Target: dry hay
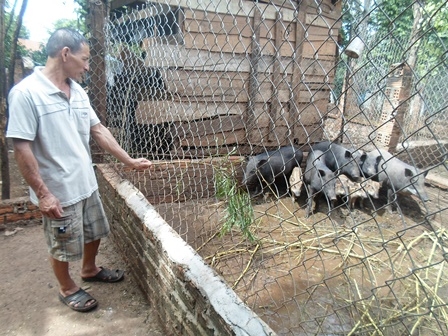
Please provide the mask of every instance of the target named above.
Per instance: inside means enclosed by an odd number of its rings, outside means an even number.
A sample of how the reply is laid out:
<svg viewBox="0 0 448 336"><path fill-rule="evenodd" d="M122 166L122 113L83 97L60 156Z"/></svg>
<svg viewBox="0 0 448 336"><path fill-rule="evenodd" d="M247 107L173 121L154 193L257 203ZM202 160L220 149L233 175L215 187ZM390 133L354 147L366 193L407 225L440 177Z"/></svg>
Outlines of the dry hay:
<svg viewBox="0 0 448 336"><path fill-rule="evenodd" d="M180 203L163 203L154 205L160 215L215 269L246 303L278 333L300 335L317 334L372 335L409 334L436 335L448 332L447 306L443 299L448 293L448 278L445 269L445 254L447 233L441 226L436 230L432 228L429 218L422 213L415 199L403 198L400 207L403 213L390 215L384 209L384 198L363 211L359 210L350 211L342 205L328 214L324 205L308 219L304 219L304 196L295 204L288 198L253 203L254 222L249 228L256 240L251 242L235 227L222 236L223 220L226 216L226 200L220 201L210 197L188 200ZM428 213L440 214L447 206L433 202L438 207ZM144 180L146 190L160 190ZM203 175L210 184L213 180L213 173ZM201 186L200 182L189 181L189 186ZM168 173L185 182L179 174ZM172 184L168 191L178 190Z"/></svg>
<svg viewBox="0 0 448 336"><path fill-rule="evenodd" d="M405 223L396 215L391 216L366 214L356 210L345 217L343 209L339 209L329 217L323 213L316 213L308 219L303 218L304 210L286 198L253 206L257 218L251 229L257 240L250 244L236 228L228 235L220 236L219 225L215 227L215 232L196 249L206 261L223 276L226 281L246 303L279 333L305 334L314 332L331 333L382 335L396 332L434 334L440 334L440 330L447 330L448 308L443 300L448 290L448 276L444 271L443 246L448 237L445 230L429 231L411 219ZM221 202L219 212L211 205L214 212L205 217L218 223L223 211Z"/></svg>

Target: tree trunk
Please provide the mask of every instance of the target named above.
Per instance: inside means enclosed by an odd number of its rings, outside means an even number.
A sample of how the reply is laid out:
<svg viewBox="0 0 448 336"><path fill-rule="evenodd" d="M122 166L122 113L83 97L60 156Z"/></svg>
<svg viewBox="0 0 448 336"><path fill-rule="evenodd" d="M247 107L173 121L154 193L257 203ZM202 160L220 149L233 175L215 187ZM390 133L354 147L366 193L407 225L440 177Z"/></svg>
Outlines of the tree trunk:
<svg viewBox="0 0 448 336"><path fill-rule="evenodd" d="M5 77L6 79L5 64L5 47L4 43L0 43L0 95L1 103L2 103L0 108L3 108L3 100L5 98L6 94L6 89L5 91L6 86ZM5 4L5 0L0 0L0 39L1 41L5 41L5 33L6 35L5 26L5 10L4 12ZM1 110L3 113L3 109Z"/></svg>
<svg viewBox="0 0 448 336"><path fill-rule="evenodd" d="M10 198L10 181L9 168L8 149L4 132L5 132L6 116L6 95L7 91L6 89L7 85L6 81L5 62L5 54L4 43L0 43L0 123L1 127L0 144L1 170L2 186L2 199ZM5 14L4 10L5 6L5 0L0 0L0 40L5 42Z"/></svg>
<svg viewBox="0 0 448 336"><path fill-rule="evenodd" d="M23 0L21 9L17 19L17 21L13 37L11 44L10 57L8 69L9 73L8 74L8 91L12 88L14 84L15 60L16 60L17 46L19 35L22 26L23 18L24 14L26 10L28 0Z"/></svg>

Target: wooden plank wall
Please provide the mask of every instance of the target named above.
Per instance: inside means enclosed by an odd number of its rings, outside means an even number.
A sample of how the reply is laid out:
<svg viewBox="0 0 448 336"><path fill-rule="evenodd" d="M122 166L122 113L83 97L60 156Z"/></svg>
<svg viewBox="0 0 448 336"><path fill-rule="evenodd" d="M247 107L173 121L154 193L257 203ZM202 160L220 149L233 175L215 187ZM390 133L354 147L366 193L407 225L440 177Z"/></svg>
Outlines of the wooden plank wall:
<svg viewBox="0 0 448 336"><path fill-rule="evenodd" d="M143 45L147 52L146 65L159 67L171 97L166 101L143 100L139 102L136 112L137 122L147 124L157 124L168 121L173 123L173 131L180 147L200 146L260 144L273 147L293 142L303 144L321 140L323 136L322 122L326 117L330 88L333 82L337 48L336 43L340 26L339 16L341 12L340 2L333 6L330 0L324 0L318 9L313 1L302 1L302 5L308 4L305 11L284 8L280 11L275 10L272 4L254 3L250 1L242 1L242 7L232 6L233 12L220 12L219 7L214 12L211 6L205 10L183 7L183 16L180 20L183 39L183 44L164 45L162 50L156 50L162 40L156 37L145 39Z"/></svg>

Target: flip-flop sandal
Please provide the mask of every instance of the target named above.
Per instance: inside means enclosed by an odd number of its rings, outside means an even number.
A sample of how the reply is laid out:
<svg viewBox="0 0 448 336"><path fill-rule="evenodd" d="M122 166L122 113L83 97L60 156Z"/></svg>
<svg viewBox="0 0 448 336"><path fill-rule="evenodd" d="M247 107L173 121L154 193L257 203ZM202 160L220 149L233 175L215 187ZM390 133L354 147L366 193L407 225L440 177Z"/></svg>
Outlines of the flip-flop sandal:
<svg viewBox="0 0 448 336"><path fill-rule="evenodd" d="M88 282L101 282L112 283L117 282L123 280L124 276L124 271L122 270L110 270L106 268L100 266L101 270L101 271L96 274L95 276L91 277L82 277L82 280Z"/></svg>
<svg viewBox="0 0 448 336"><path fill-rule="evenodd" d="M80 312L85 312L89 311L93 309L98 306L98 301L92 297L89 293L82 289L77 290L79 291L65 297L59 293L59 300L73 310ZM94 302L89 305L86 305L88 302L93 300Z"/></svg>

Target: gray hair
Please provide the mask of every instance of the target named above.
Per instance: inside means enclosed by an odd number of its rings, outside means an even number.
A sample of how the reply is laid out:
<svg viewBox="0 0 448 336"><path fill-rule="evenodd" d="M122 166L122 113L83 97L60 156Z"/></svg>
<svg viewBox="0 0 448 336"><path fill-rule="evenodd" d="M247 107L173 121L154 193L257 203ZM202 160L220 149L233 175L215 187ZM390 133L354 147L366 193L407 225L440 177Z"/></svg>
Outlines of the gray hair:
<svg viewBox="0 0 448 336"><path fill-rule="evenodd" d="M53 32L48 41L46 46L46 50L49 57L53 58L56 57L57 53L65 47L67 47L74 53L80 50L83 44L89 44L86 38L76 30L69 28L60 28Z"/></svg>

